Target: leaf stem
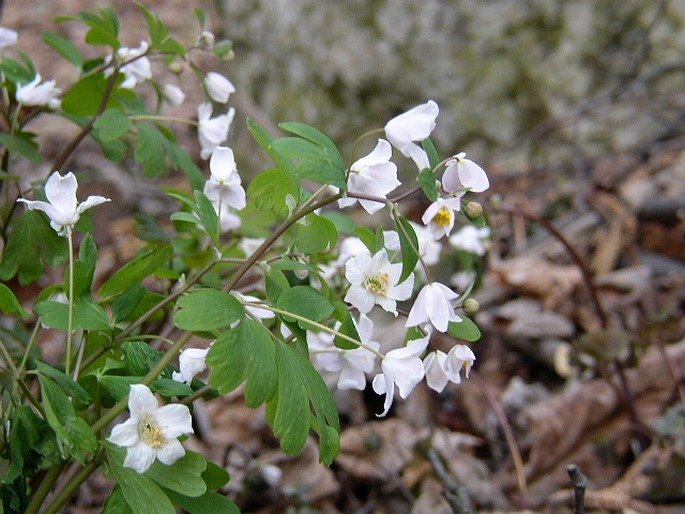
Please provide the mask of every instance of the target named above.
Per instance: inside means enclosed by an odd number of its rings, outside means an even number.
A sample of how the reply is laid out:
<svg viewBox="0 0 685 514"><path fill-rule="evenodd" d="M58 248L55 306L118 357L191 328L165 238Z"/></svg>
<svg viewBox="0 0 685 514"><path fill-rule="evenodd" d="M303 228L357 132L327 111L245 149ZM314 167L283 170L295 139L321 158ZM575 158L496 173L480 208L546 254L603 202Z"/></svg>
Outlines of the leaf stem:
<svg viewBox="0 0 685 514"><path fill-rule="evenodd" d="M74 252L72 227L68 225L66 226L69 257L68 290L68 321L66 347L65 374L69 375L71 370L72 350L73 326L74 296Z"/></svg>

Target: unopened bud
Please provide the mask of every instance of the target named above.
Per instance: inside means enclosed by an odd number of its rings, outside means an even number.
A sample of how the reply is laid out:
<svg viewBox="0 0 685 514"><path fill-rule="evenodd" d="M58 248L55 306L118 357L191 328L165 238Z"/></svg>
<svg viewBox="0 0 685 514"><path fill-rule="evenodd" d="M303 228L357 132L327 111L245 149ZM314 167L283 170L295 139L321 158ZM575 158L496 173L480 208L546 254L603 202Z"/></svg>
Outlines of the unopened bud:
<svg viewBox="0 0 685 514"><path fill-rule="evenodd" d="M472 315L476 314L479 310L480 306L478 301L472 298L467 298L463 304L463 309L466 314Z"/></svg>
<svg viewBox="0 0 685 514"><path fill-rule="evenodd" d="M464 212L469 219L474 219L478 218L483 215L483 207L479 202L471 201L464 207Z"/></svg>
<svg viewBox="0 0 685 514"><path fill-rule="evenodd" d="M183 71L183 63L177 60L173 60L168 66L168 69L173 73L178 75L179 74Z"/></svg>

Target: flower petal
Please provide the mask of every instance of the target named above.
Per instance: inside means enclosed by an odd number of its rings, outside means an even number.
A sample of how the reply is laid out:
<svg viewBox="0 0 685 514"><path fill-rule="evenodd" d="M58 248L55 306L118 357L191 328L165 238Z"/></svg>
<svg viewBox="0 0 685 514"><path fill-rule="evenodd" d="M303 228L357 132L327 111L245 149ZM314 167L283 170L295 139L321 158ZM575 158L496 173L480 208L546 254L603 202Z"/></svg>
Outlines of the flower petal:
<svg viewBox="0 0 685 514"><path fill-rule="evenodd" d="M151 391L146 385L140 384L132 384L130 388L128 404L131 417L140 417L145 414L153 412L157 409L159 405L157 400Z"/></svg>
<svg viewBox="0 0 685 514"><path fill-rule="evenodd" d="M124 461L124 467L131 468L141 474L148 470L153 463L156 457L157 451L153 449L149 446L141 442L128 448L126 457Z"/></svg>

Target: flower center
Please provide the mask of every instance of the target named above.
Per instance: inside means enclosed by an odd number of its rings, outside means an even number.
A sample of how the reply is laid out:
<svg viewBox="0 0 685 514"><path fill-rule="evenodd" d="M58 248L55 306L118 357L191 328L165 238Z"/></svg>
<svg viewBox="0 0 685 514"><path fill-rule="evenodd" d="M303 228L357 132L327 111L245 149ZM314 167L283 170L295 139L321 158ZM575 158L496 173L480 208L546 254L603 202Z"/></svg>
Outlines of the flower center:
<svg viewBox="0 0 685 514"><path fill-rule="evenodd" d="M138 433L141 440L153 449L159 449L166 443L166 439L161 428L156 423L154 419L149 415L148 415L141 419L138 425Z"/></svg>
<svg viewBox="0 0 685 514"><path fill-rule="evenodd" d="M367 278L365 285L366 289L377 295L381 296L385 296L387 287L389 280L388 273L383 272L375 275L375 276Z"/></svg>
<svg viewBox="0 0 685 514"><path fill-rule="evenodd" d="M436 214L433 219L433 221L436 225L440 227L446 227L451 222L452 216L451 210L446 207L442 207Z"/></svg>

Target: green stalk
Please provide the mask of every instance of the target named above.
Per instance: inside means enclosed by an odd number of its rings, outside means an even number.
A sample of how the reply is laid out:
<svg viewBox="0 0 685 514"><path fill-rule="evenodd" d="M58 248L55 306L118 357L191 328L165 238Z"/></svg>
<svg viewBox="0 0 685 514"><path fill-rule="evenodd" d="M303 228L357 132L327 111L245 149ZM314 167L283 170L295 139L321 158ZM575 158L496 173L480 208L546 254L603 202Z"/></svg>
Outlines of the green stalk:
<svg viewBox="0 0 685 514"><path fill-rule="evenodd" d="M74 298L74 258L73 235L71 226L66 226L67 234L69 257L69 262L68 309L68 323L67 332L66 351L65 374L69 375L70 373L72 356L73 320Z"/></svg>

